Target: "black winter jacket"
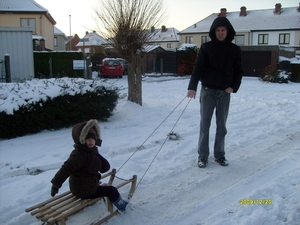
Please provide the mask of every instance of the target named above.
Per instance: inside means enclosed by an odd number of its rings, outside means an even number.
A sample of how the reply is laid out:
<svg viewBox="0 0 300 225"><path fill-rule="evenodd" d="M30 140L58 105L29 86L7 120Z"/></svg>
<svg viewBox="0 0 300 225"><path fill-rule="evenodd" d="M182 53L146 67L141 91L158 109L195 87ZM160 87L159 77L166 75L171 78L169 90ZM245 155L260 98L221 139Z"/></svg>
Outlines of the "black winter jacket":
<svg viewBox="0 0 300 225"><path fill-rule="evenodd" d="M237 92L240 86L243 72L241 58L241 51L239 47L235 44L231 43L235 35L235 31L228 19L224 17L217 17L214 21L210 29L209 35L212 40L203 44L202 44L198 54L196 62L195 62L192 74L188 88L188 90L197 90L198 82L201 81L202 85L209 88L219 90L225 89L229 87L233 88L234 92ZM215 29L220 26L226 26L228 30L228 33L225 41L221 42L217 40L215 33Z"/></svg>
<svg viewBox="0 0 300 225"><path fill-rule="evenodd" d="M84 145L76 144L74 145L75 149L71 153L68 159L67 159L51 181L55 185L60 188L66 179L69 177L69 184L70 190L75 196L80 197L85 197L95 193L99 186L99 181L101 177L101 173L105 173L110 169L110 165L108 161L102 156L98 153L97 146L91 149Z"/></svg>
<svg viewBox="0 0 300 225"><path fill-rule="evenodd" d="M90 121L77 124L73 127L72 131L72 135L74 142L74 149L71 153L69 157L55 175L51 181L54 185L60 188L67 178L69 177L69 184L70 190L75 196L83 198L92 194L95 193L99 186L99 181L101 177L101 173L105 173L110 169L110 165L108 161L102 156L98 152L97 147L89 148L85 143L85 138L89 132L94 131L97 138L96 143L99 147L102 141L100 137L100 128L96 120L90 120Z"/></svg>

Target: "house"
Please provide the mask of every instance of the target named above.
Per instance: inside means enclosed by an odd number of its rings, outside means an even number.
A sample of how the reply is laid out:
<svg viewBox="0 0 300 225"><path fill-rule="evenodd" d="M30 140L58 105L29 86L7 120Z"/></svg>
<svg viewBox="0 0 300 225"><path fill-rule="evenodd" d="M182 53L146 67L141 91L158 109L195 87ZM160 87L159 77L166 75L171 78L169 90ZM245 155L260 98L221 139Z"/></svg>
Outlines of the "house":
<svg viewBox="0 0 300 225"><path fill-rule="evenodd" d="M54 27L54 50L57 51L65 51L66 49L66 44L67 38L65 34L55 26Z"/></svg>
<svg viewBox="0 0 300 225"><path fill-rule="evenodd" d="M68 51L73 50L77 50L77 48L75 47L80 41L80 39L78 35L76 34L72 36L67 36L67 39L65 45L65 49Z"/></svg>
<svg viewBox="0 0 300 225"><path fill-rule="evenodd" d="M179 34L178 36L179 31L177 29L173 28L166 28L166 26L162 26L161 29L156 29L153 27L152 26L150 31L151 33L150 38L146 43L146 44L151 45L158 45L166 49L175 49L180 46L179 39Z"/></svg>
<svg viewBox="0 0 300 225"><path fill-rule="evenodd" d="M222 8L219 13L214 13L189 27L179 32L180 40L180 44L189 43L196 44L198 48L204 43L210 40L209 31L211 25L215 18L222 16L227 18L232 24L236 32L236 35L233 42L241 47L242 52L243 64L245 75L253 76L257 76L261 75L263 70L268 66L276 68L279 60L279 56L286 56L293 57L300 49L300 26L299 22L300 12L300 6L284 8L280 3L277 3L273 9L249 10L244 6L240 7L240 11L234 12L227 12L226 8Z"/></svg>
<svg viewBox="0 0 300 225"><path fill-rule="evenodd" d="M86 32L86 35L81 39L75 47L79 50L79 49L88 55L91 55L99 53L103 53L104 46L107 45L107 40L105 39L94 31L92 32Z"/></svg>
<svg viewBox="0 0 300 225"><path fill-rule="evenodd" d="M30 27L32 32L33 44L34 50L54 50L54 26L56 22L52 17L48 11L48 10L43 7L37 3L33 0L0 0L0 27Z"/></svg>
<svg viewBox="0 0 300 225"><path fill-rule="evenodd" d="M208 33L211 25L215 18L222 16L226 17L232 24L236 32L234 43L240 46L257 45L261 46L276 45L282 45L290 47L295 47L300 49L300 26L299 22L300 12L300 7L291 7L285 8L278 2L273 9L249 10L244 6L240 7L240 11L234 12L227 12L226 8L222 8L219 13L214 13L189 27L179 32L180 39L180 43L193 43L200 47L205 42L210 40Z"/></svg>

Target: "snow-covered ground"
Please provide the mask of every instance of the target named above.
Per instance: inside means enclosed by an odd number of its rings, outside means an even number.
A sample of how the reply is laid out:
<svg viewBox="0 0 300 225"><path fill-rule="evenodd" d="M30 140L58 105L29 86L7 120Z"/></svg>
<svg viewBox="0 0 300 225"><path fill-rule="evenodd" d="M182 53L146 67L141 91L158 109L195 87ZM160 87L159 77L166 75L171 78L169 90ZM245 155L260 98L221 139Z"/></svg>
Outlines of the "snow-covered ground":
<svg viewBox="0 0 300 225"><path fill-rule="evenodd" d="M229 163L229 167L222 167L215 163L211 153L208 166L203 169L197 168L197 144L199 132L199 100L185 98L189 77L163 78L145 77L143 83L143 107L127 101L127 78L117 80L113 79L104 81L120 87L120 99L113 116L106 122L98 122L101 128L103 143L98 151L110 161L112 167L120 169L117 176L123 178L130 178L135 173L138 177L138 186L126 212L110 219L106 224L141 225L179 225L300 225L300 83L279 84L273 83L264 83L255 78L245 77L238 93L232 94L230 112L227 125L228 131L226 138L226 157ZM72 150L71 128L55 131L45 131L35 134L8 140L1 140L0 147L0 223L7 225L38 225L36 218L25 212L25 208L50 198L51 179ZM70 217L67 222L68 225L87 225L99 219L107 213L103 201L99 202ZM170 140L168 134L172 131L180 136L178 140ZM215 119L211 127L211 148L214 140ZM128 187L120 188L121 195L126 198ZM65 182L59 193L68 190L68 182ZM259 200L252 204L239 204L248 202L242 200Z"/></svg>

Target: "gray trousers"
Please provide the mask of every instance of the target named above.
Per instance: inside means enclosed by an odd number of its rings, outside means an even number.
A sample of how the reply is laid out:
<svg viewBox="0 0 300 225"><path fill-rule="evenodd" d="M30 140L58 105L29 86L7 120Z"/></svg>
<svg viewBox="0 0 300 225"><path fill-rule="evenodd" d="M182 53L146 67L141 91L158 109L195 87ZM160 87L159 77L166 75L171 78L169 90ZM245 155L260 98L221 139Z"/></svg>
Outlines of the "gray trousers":
<svg viewBox="0 0 300 225"><path fill-rule="evenodd" d="M223 90L216 90L207 88L202 86L201 90L200 99L200 117L201 115L200 124L200 132L198 146L198 151L199 159L203 158L207 159L209 155L209 131L211 123L212 116L215 108L216 110L216 130L214 148L214 154L215 160L225 156L224 145L225 147L225 135L227 134L226 123L228 115L229 109L230 99L230 95Z"/></svg>

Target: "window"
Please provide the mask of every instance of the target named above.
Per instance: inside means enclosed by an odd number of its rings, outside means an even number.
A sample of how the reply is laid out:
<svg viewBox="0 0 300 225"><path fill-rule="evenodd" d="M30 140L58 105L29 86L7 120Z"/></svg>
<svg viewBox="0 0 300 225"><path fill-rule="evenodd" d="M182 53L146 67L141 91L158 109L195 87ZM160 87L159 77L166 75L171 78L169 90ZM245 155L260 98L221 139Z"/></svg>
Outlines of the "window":
<svg viewBox="0 0 300 225"><path fill-rule="evenodd" d="M21 18L21 27L31 27L32 32L35 34L36 34L36 20L32 18Z"/></svg>
<svg viewBox="0 0 300 225"><path fill-rule="evenodd" d="M268 34L259 34L258 37L258 44L268 44Z"/></svg>
<svg viewBox="0 0 300 225"><path fill-rule="evenodd" d="M281 33L283 34L279 34L279 44L289 44L290 42L290 34L288 33Z"/></svg>
<svg viewBox="0 0 300 225"><path fill-rule="evenodd" d="M168 43L167 46L167 48L172 48L172 43Z"/></svg>
<svg viewBox="0 0 300 225"><path fill-rule="evenodd" d="M57 37L54 37L54 46L58 46L58 42Z"/></svg>
<svg viewBox="0 0 300 225"><path fill-rule="evenodd" d="M244 45L245 43L245 36L243 35L236 35L235 38L235 44L238 45Z"/></svg>
<svg viewBox="0 0 300 225"><path fill-rule="evenodd" d="M206 42L210 41L210 37L208 36L201 36L201 44L202 44Z"/></svg>
<svg viewBox="0 0 300 225"><path fill-rule="evenodd" d="M185 42L186 43L193 43L193 37L192 36L188 36L184 39L186 39Z"/></svg>

